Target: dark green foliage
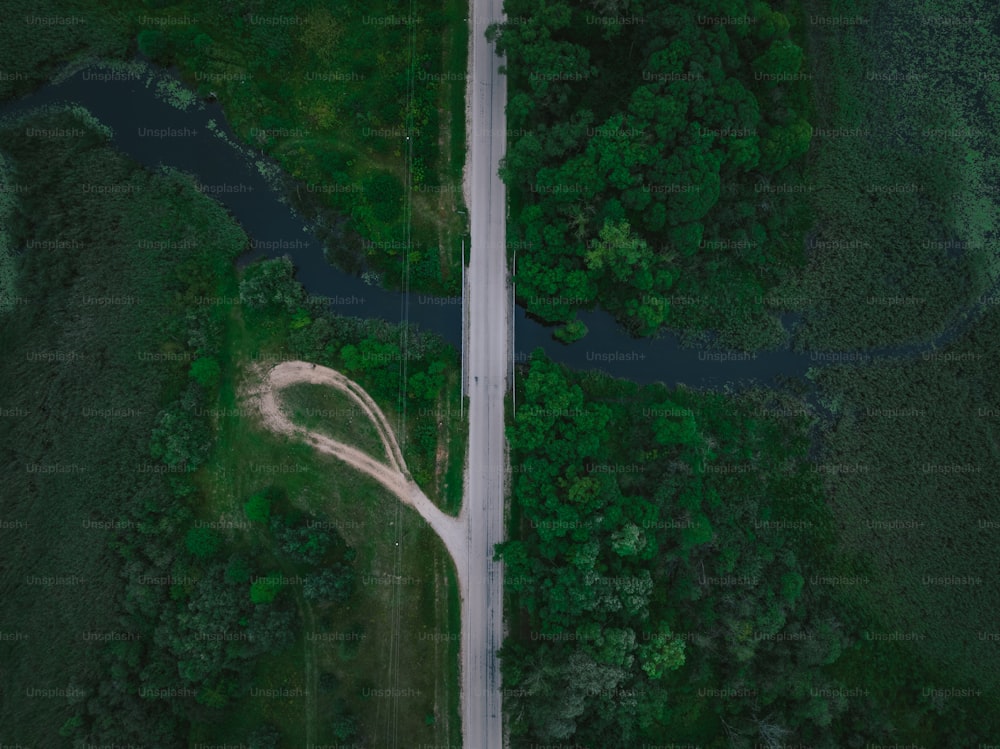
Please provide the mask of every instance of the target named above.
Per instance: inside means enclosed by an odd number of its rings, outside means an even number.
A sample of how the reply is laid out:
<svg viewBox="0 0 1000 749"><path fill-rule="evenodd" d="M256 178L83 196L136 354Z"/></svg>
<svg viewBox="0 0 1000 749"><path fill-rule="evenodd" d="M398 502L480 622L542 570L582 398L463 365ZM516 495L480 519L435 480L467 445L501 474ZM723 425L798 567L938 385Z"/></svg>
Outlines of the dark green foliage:
<svg viewBox="0 0 1000 749"><path fill-rule="evenodd" d="M760 297L802 260L802 224L784 196L764 202L752 189L758 181L799 181L796 163L810 143L802 48L789 37L789 23L778 7L749 0L735 0L722 9L692 0L683 3L576 6L565 1L508 0L504 9L517 20L496 30L499 48L506 54L512 94L508 114L512 135L502 174L512 193L516 234L529 246L518 265L518 289L530 312L552 322L570 322L575 310L601 304L636 333L651 334L663 325L719 330L724 341L745 347L774 343L781 335ZM713 23L698 19L720 15L743 18L759 13L769 23L750 35L748 24ZM556 334L565 341L585 331L575 327ZM602 23L622 16L633 22ZM568 299L569 303L551 303L553 296ZM685 304L684 298L699 298L700 304Z"/></svg>
<svg viewBox="0 0 1000 749"><path fill-rule="evenodd" d="M279 749L281 734L273 725L265 725L255 730L247 739L249 749Z"/></svg>
<svg viewBox="0 0 1000 749"><path fill-rule="evenodd" d="M271 514L269 525L269 541L281 559L291 565L301 579L303 596L306 601L343 604L349 599L354 585L354 572L352 563L356 553L332 525L313 516L293 510ZM284 582L280 572L276 571L267 576L256 579L250 587L250 598L256 603L270 602L279 594ZM226 579L234 578L231 564ZM274 491L255 494L257 499ZM287 503L282 499L279 504L284 507ZM236 559L236 563L244 563L242 559Z"/></svg>
<svg viewBox="0 0 1000 749"><path fill-rule="evenodd" d="M252 573L252 567L249 561L244 557L238 554L234 554L230 559L224 575L227 583L245 583L249 581Z"/></svg>
<svg viewBox="0 0 1000 749"><path fill-rule="evenodd" d="M67 720L59 730L59 735L64 738L72 736L75 731L83 725L83 719L81 715L77 714Z"/></svg>
<svg viewBox="0 0 1000 749"><path fill-rule="evenodd" d="M425 371L418 371L407 379L407 397L412 400L426 404L435 403L445 383L445 374L448 367L446 361L438 360L429 364Z"/></svg>
<svg viewBox="0 0 1000 749"><path fill-rule="evenodd" d="M206 458L209 450L211 437L208 425L204 419L193 416L196 410L204 407L204 394L201 388L189 386L183 397L161 412L157 424L152 433L150 454L174 471L187 472L195 470Z"/></svg>
<svg viewBox="0 0 1000 749"><path fill-rule="evenodd" d="M814 373L823 403L833 411L824 440L823 465L845 470L828 470L824 476L842 530L838 550L845 570L868 575L870 584L846 591L854 604L876 613L883 629L926 634L913 645L927 664L935 666L954 681L970 681L989 689L1000 680L1000 664L994 642L978 633L992 632L1000 596L991 580L996 558L994 497L1000 495L1000 477L997 467L1000 402L996 374L1000 367L1000 315L994 306L971 331L944 349L907 361L876 361L864 366L830 367ZM931 584L926 581L944 578L982 580L977 584Z"/></svg>
<svg viewBox="0 0 1000 749"><path fill-rule="evenodd" d="M356 717L350 711L348 706L342 699L338 699L335 703L332 719L330 719L332 735L340 742L347 742L357 736L358 729Z"/></svg>
<svg viewBox="0 0 1000 749"><path fill-rule="evenodd" d="M800 72L803 61L803 50L792 42L786 39L773 41L762 55L754 59L751 66L755 75L767 77L770 86L783 77L792 76Z"/></svg>
<svg viewBox="0 0 1000 749"><path fill-rule="evenodd" d="M398 178L393 174L386 172L378 172L367 179L364 184L364 193L373 213L380 221L389 222L395 221L401 211L403 195L403 188Z"/></svg>
<svg viewBox="0 0 1000 749"><path fill-rule="evenodd" d="M178 617L185 597L197 598L208 572L185 548L184 534L191 524L191 509L176 497L192 492L185 469L198 459L207 431L198 394L188 389L186 372L194 353L185 344L198 330L210 330L217 311L203 306L188 318L189 298L211 293L247 240L219 206L202 196L186 178L170 173L148 174L106 147L104 137L77 113L50 111L3 127L0 144L29 190L18 195L17 213L6 227L17 247L27 248L18 256L18 292L28 302L7 313L0 329L4 354L0 359L4 408L22 409L27 416L9 421L0 432L0 453L6 466L3 515L25 519L29 531L4 548L6 626L31 633L31 643L0 644L4 664L19 664L10 677L25 685L77 685L87 696L70 707L58 700L23 700L24 688L7 690L0 711L6 741L41 746L55 745L60 725L93 743L176 745L202 687L215 690L220 681L190 683L182 680L166 638L183 629ZM26 574L75 574L89 584L53 587L24 585ZM139 638L80 648L80 631L131 632ZM83 130L81 137L53 138L26 137L26 127ZM159 697L139 689L189 688L189 696ZM130 189L110 193L82 192L80 184L114 185ZM68 472L31 473L24 465L72 466ZM187 585L169 585L170 577L191 579ZM33 352L47 352L53 356L36 360ZM163 464L150 452L151 441L156 447ZM163 583L138 583L147 577Z"/></svg>
<svg viewBox="0 0 1000 749"><path fill-rule="evenodd" d="M946 741L957 732L971 742L989 735L994 718L981 708L945 701L936 709L911 688L900 691L893 683L942 684L957 662L936 665L932 657L956 611L991 610L957 594L935 599L914 580L927 605L914 610L887 603L903 569L913 566L926 545L890 547L876 568L859 566L864 549L880 546L872 537L844 549L836 544L834 517L824 504L824 488L852 502L838 525L865 514L861 508L883 491L913 507L915 487L865 474L824 477L810 456L816 419L808 406L791 396L751 389L738 397L620 382L596 373L573 375L536 354L518 392L517 419L507 432L518 470L513 479L514 533L501 549L513 611L512 628L502 654L513 747L558 743L623 748L670 739L722 749L734 733L762 747L773 737L826 749L870 741ZM871 631L921 631L927 622L937 622L943 631L920 648L907 644L891 656L866 638ZM877 573L883 584L850 602L824 578ZM863 432L849 432L834 442L840 449L823 460L841 465L863 461L868 442L857 442ZM931 506L936 491L954 513L954 496L925 478L921 506ZM884 665L877 675L864 666L865 656L877 652ZM887 460L897 441L872 432ZM906 438L916 444L940 444L940 438L914 432ZM983 729L966 728L970 709L983 713ZM829 379L830 384L851 383L848 370ZM962 369L972 382L987 382L978 374ZM985 569L985 555L966 563ZM831 402L846 402L841 394L831 392ZM890 561L903 553L902 570ZM967 487L958 495L979 496Z"/></svg>
<svg viewBox="0 0 1000 749"><path fill-rule="evenodd" d="M221 374L220 366L217 360L211 357L202 357L195 360L192 364L189 376L205 389L212 389L217 385Z"/></svg>
<svg viewBox="0 0 1000 749"><path fill-rule="evenodd" d="M109 12L105 4L81 0L5 0L3 7L5 21L0 27L0 72L0 102L10 101L43 83L67 60L77 55L98 58L127 57L130 41L125 18Z"/></svg>
<svg viewBox="0 0 1000 749"><path fill-rule="evenodd" d="M252 583L250 587L250 599L254 604L267 603L271 603L281 591L284 586L281 580L281 576L279 572L275 571L265 576L256 578Z"/></svg>
<svg viewBox="0 0 1000 749"><path fill-rule="evenodd" d="M281 312L295 312L303 302L306 293L294 279L294 268L288 256L277 259L253 264L246 269L240 281L240 300L264 317Z"/></svg>
<svg viewBox="0 0 1000 749"><path fill-rule="evenodd" d="M212 557L219 549L223 539L212 528L198 527L194 527L189 530L185 536L185 546L190 553L197 557L202 559Z"/></svg>
<svg viewBox="0 0 1000 749"><path fill-rule="evenodd" d="M275 514L270 521L271 534L279 551L291 561L312 566L326 565L331 561L343 559L350 560L354 559L354 550L350 548L336 528L329 522L321 521L313 516L294 511L283 514Z"/></svg>
<svg viewBox="0 0 1000 749"><path fill-rule="evenodd" d="M282 552L291 558L309 564L315 564L326 555L330 544L330 536L327 531L303 526L295 527L287 527L281 519L276 517L271 520L271 529L277 543Z"/></svg>
<svg viewBox="0 0 1000 749"><path fill-rule="evenodd" d="M173 43L165 32L153 29L147 29L140 32L137 37L138 50L152 61L160 65L169 65L174 53Z"/></svg>
<svg viewBox="0 0 1000 749"><path fill-rule="evenodd" d="M760 167L768 173L778 172L791 162L800 158L807 152L810 144L812 128L803 118L788 125L776 125L766 128L766 134L760 145Z"/></svg>
<svg viewBox="0 0 1000 749"><path fill-rule="evenodd" d="M266 492L258 492L252 496L244 505L244 511L248 519L257 523L268 523L270 518L271 508L271 500Z"/></svg>
<svg viewBox="0 0 1000 749"><path fill-rule="evenodd" d="M586 336L588 330L586 325L581 320L572 320L561 327L554 332L556 339L566 343L571 343Z"/></svg>
<svg viewBox="0 0 1000 749"><path fill-rule="evenodd" d="M336 564L335 566L307 576L303 583L303 594L306 599L318 601L327 601L337 603L343 603L348 600L352 591L354 577L351 568L341 564Z"/></svg>
<svg viewBox="0 0 1000 749"><path fill-rule="evenodd" d="M855 350L929 339L955 327L982 296L993 296L998 273L993 243L996 221L997 141L992 132L998 110L996 82L986 73L937 75L934 71L989 71L1000 67L1000 50L987 30L1000 22L1000 9L987 3L929 2L851 0L838 4L844 17L869 19L867 23L837 30L813 28L809 65L814 72L815 126L823 135L814 139L805 181L814 221L807 246L808 264L800 279L781 288L774 296L803 299L806 316L796 342L806 349ZM976 17L976 23L943 21Z"/></svg>
<svg viewBox="0 0 1000 749"><path fill-rule="evenodd" d="M803 629L808 615L786 593L802 563L796 552L822 536L819 484L808 471L804 421L757 418L752 413L763 393L738 401L716 396L618 383L597 375L573 376L536 355L518 398L517 420L508 433L515 459L522 468L514 480L515 507L520 517L520 532L502 547L512 591L523 611L521 627L533 636L512 636L504 646L505 683L518 689L510 702L513 734L537 742L568 741L612 747L631 747L662 735L699 739L691 716L703 710L733 724L751 723L761 697L791 725L815 733L821 724L797 717L803 698L790 683L772 683L767 690L713 709L691 695L695 689L736 689L760 683L761 665L777 658L775 634ZM805 520L810 531L754 531L755 523L789 515ZM784 668L795 668L793 658L783 655Z"/></svg>

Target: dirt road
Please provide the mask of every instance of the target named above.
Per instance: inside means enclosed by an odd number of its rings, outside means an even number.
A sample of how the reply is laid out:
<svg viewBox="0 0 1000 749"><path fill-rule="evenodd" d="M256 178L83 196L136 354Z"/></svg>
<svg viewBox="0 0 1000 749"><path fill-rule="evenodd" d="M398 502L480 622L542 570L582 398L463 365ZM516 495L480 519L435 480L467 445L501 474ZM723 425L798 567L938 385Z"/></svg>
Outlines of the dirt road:
<svg viewBox="0 0 1000 749"><path fill-rule="evenodd" d="M382 411L359 385L335 370L301 361L288 361L277 365L270 370L258 394L258 403L265 425L273 431L299 439L320 451L334 456L376 480L406 504L416 510L438 535L454 560L465 560L468 555L468 540L467 519L464 512L457 517L447 515L431 502L412 479L406 467L395 435ZM385 463L356 448L294 424L280 408L278 392L289 386L302 383L330 386L350 397L375 425L389 461ZM463 599L466 587L462 575L462 564L456 564Z"/></svg>

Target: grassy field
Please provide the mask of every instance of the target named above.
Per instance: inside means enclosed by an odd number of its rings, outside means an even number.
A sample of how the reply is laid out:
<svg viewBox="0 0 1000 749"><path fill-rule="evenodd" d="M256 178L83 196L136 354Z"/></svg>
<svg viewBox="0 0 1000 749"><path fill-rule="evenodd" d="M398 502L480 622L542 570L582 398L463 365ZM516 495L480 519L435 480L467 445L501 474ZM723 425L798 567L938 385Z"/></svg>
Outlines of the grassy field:
<svg viewBox="0 0 1000 749"><path fill-rule="evenodd" d="M441 483L442 509L451 514L457 515L461 508L464 489L464 475L466 452L468 441L468 432L467 423L460 410L460 416L456 419L454 413L454 401L462 399L459 382L457 395L453 386L449 391L452 395L450 404L452 408L450 418L451 422L448 428L447 466L443 473L443 479Z"/></svg>
<svg viewBox="0 0 1000 749"><path fill-rule="evenodd" d="M433 409L421 408L407 410L405 435L401 442L404 459L413 476L429 498L446 512L457 515L461 508L467 439L467 422L461 407L460 373L451 369L447 374L444 392ZM390 424L404 424L398 410L390 416L390 410L383 406ZM434 446L432 451L427 449L428 444Z"/></svg>
<svg viewBox="0 0 1000 749"><path fill-rule="evenodd" d="M998 88L990 76L1000 63L988 27L997 20L996 7L986 3L845 1L830 7L806 0L805 15L863 18L865 23L836 27L811 24L805 27L817 114L808 174L815 229L804 275L777 295L803 299L804 322L798 333L798 345L827 350L852 350L932 338L955 327L997 282L997 263L990 239L998 217L995 200L996 144L990 135ZM946 348L913 359L828 368L812 374L829 417L818 458L838 536L818 574L861 581L834 588L861 636L833 669L846 683L871 689L890 710L885 716L911 741L939 742L943 726L978 716L977 725L996 725L996 687L1000 674L992 614L1000 594L990 570L995 569L993 509L989 501L998 491L995 381L997 313L989 299L976 326ZM982 688L981 699L939 699L924 688Z"/></svg>
<svg viewBox="0 0 1000 749"><path fill-rule="evenodd" d="M15 305L16 290L15 285L16 274L14 252L8 232L5 228L0 228L0 314L10 311ZM4 226L8 223L16 205L13 186L14 178L1 154L0 157L0 190L0 221Z"/></svg>
<svg viewBox="0 0 1000 749"><path fill-rule="evenodd" d="M173 67L200 96L218 99L241 140L275 159L286 172L293 202L305 216L323 226L341 226L327 245L327 256L350 271L374 270L388 286L408 284L425 292L458 294L460 239L466 230L460 180L465 158L465 72L468 50L468 0L413 0L405 6L382 0L360 6L343 0L327 3L278 0L262 8L251 2L230 2L207 5L190 0L168 3L110 0L98 4L76 1L68 3L16 3L7 9L11 20L0 31L0 102L43 84L64 62L102 58L129 59L138 51L160 65Z"/></svg>
<svg viewBox="0 0 1000 749"><path fill-rule="evenodd" d="M823 464L844 469L827 472L829 499L840 525L838 557L845 561L845 572L869 576L870 584L849 588L850 597L860 602L886 631L918 632L922 636L909 643L924 663L935 664L957 681L970 680L993 690L1000 681L1000 661L990 634L996 631L994 611L1000 603L1000 588L991 570L995 569L996 511L992 499L1000 490L997 425L1000 407L992 375L1000 364L996 341L1000 318L994 308L973 331L948 348L914 361L831 368L815 376L824 400L837 416L827 435Z"/></svg>
<svg viewBox="0 0 1000 749"><path fill-rule="evenodd" d="M382 462L387 462L387 456L374 425L362 409L347 395L330 387L308 384L296 384L282 390L280 397L282 407L294 423L311 431L315 431L364 451Z"/></svg>
<svg viewBox="0 0 1000 749"><path fill-rule="evenodd" d="M990 76L1000 62L988 25L997 19L996 7L984 2L872 2L857 0L836 3L834 8L808 0L803 3L803 21L816 111L806 179L814 227L807 242L808 264L801 276L777 289L773 296L806 313L797 343L815 349L858 349L928 339L952 326L998 279L998 266L989 241L998 216L993 185L997 175L997 148L991 134L998 92ZM819 25L805 19L834 15L865 20L865 24ZM977 18L977 23L957 23L958 18Z"/></svg>
<svg viewBox="0 0 1000 749"><path fill-rule="evenodd" d="M269 488L286 497L290 505L332 524L357 553L355 593L347 606L310 606L295 585L289 586L306 627L293 648L261 664L255 684L259 689L302 689L302 697L262 697L248 700L232 722L207 729L193 739L209 743L227 740L269 720L280 728L290 746L336 742L332 716L352 714L370 746L384 745L391 732L425 744L457 745L461 738L458 711L458 616L457 585L447 552L421 519L371 479L344 466L341 462L263 429L249 396L265 367L287 355L284 342L264 339L244 325L237 309L232 310L229 327L230 357L223 367L224 377L217 413L219 434L216 450L199 478L205 495L204 519L242 518L242 504L254 493ZM294 409L338 410L351 407L340 393L316 386L293 386L284 392ZM365 427L336 433L345 440L359 439L378 446L374 430ZM242 531L235 531L233 541L239 544ZM397 559L397 533L402 536Z"/></svg>
<svg viewBox="0 0 1000 749"><path fill-rule="evenodd" d="M111 544L134 525L134 508L150 504L174 514L176 503L161 465L150 456L150 439L159 412L185 383L191 356L179 342L184 295L202 293L244 247L246 239L218 205L198 193L190 182L170 173L146 173L114 152L76 113L53 111L28 121L40 127L78 127L84 134L77 138L26 138L24 123L4 123L0 141L25 190L17 195L17 209L4 224L14 247L33 246L15 255L14 303L0 323L0 462L3 472L0 584L4 599L0 628L7 636L0 644L2 698L0 702L0 743L53 747L58 730L74 709L65 697L32 697L28 689L85 689L99 677L101 643L87 641L85 634L113 632L129 625L117 609L129 581ZM132 192L110 196L81 192L78 185L89 181L126 187Z"/></svg>

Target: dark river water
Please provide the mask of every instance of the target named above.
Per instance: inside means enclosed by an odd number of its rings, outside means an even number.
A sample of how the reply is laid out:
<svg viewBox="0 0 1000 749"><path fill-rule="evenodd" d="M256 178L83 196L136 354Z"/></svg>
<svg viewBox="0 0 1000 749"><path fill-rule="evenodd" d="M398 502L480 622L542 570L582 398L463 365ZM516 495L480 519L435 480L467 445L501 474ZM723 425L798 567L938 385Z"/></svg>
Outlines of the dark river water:
<svg viewBox="0 0 1000 749"><path fill-rule="evenodd" d="M149 168L162 164L196 175L204 190L225 205L253 240L253 248L242 260L289 255L297 268L297 277L310 294L330 297L334 312L399 322L407 310L410 322L440 335L457 347L461 347L462 311L460 300L387 291L331 266L325 258L321 244L252 164L250 159L205 127L211 118L230 139L236 141L219 104L207 102L182 111L156 97L155 83L147 87L145 77L110 80L104 68L83 71L58 84L51 84L1 110L11 115L38 105L65 102L83 105L114 131L115 146ZM581 341L566 346L552 339L551 329L527 317L522 307L514 308L516 360L523 361L538 346L551 358L577 369L596 369L641 383L657 381L707 388L741 387L753 384L775 384L779 379L803 377L809 367L866 358L843 354L784 350L761 352L710 351L682 347L673 334L655 339L632 339L606 312L584 312L580 316L591 332ZM914 356L934 344L873 351L867 355Z"/></svg>

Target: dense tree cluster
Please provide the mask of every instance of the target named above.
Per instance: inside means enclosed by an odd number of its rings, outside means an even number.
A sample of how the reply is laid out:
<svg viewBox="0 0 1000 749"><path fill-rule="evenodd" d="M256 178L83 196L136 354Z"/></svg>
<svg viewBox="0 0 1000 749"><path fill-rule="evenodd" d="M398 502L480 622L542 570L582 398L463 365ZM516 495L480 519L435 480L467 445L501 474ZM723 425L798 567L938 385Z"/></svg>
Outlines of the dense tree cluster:
<svg viewBox="0 0 1000 749"><path fill-rule="evenodd" d="M498 49L506 55L511 89L508 117L510 144L501 175L512 189L517 233L528 248L518 259L518 291L529 312L553 323L571 321L577 309L602 304L637 333L651 334L663 325L723 328L722 310L761 314L758 298L771 282L760 275L778 276L801 251L788 235L788 218L775 203L775 196L754 195L754 184L795 178L791 165L806 152L810 139L801 48L790 39L787 15L762 0L600 3L538 2L534 0L508 0L504 8L513 21L495 30ZM717 310L671 305L670 296L736 297Z"/></svg>
<svg viewBox="0 0 1000 749"><path fill-rule="evenodd" d="M555 743L624 748L669 740L715 748L801 743L828 749L891 736L899 698L876 677L855 665L871 648L863 634L876 620L845 606L821 580L839 569L831 544L835 531L823 498L823 478L810 461L812 415L796 397L752 390L738 397L627 383L596 374L575 375L535 354L519 395L516 419L508 431L512 449L514 533L497 551L504 562L514 619L501 655L514 746ZM946 736L966 718L955 705L922 727ZM893 672L912 675L913 653L899 657Z"/></svg>
<svg viewBox="0 0 1000 749"><path fill-rule="evenodd" d="M245 248L246 238L218 206L200 195L189 181L172 173L150 174L113 152L89 120L72 111L57 109L36 114L1 133L3 147L29 190L21 192L9 228L15 242L28 248L20 257L18 293L33 302L11 312L5 321L6 351L33 350L43 340L54 351L79 353L71 364L37 373L4 371L4 382L21 382L15 396L29 401L43 397L29 384L37 382L57 396L39 416L32 435L11 433L21 450L42 461L80 465L79 477L60 489L46 482L20 490L44 507L80 508L87 518L109 528L98 547L111 543L104 565L116 580L101 598L116 636L90 653L95 663L83 668L71 657L61 665L80 690L61 734L85 743L177 745L192 719L209 720L246 691L257 656L288 646L296 616L283 604L253 607L245 578L257 571L243 560L243 574L229 574L237 561L218 532L195 522L199 499L189 476L205 457L211 436L205 408L215 396L218 367L211 364L222 346L219 306L190 304L191 298L212 294L233 258ZM78 568L80 545L99 541L79 520L66 552ZM36 138L26 136L26 125L84 133L76 138ZM72 609L73 597L61 596L70 609L63 626L76 634L90 616ZM96 183L130 188L90 197L79 185ZM3 358L8 367L32 361L23 355ZM60 423L75 413L79 422L74 429ZM5 462L13 458L14 443L4 445ZM91 411L107 419L78 419Z"/></svg>
<svg viewBox="0 0 1000 749"><path fill-rule="evenodd" d="M0 132L10 175L31 189L19 191L7 229L15 246L27 249L18 256L17 295L22 302L4 314L2 381L19 384L5 393L4 408L32 417L15 421L0 443L4 464L72 465L75 476L39 476L23 470L8 473L21 477L3 508L42 534L35 541L60 549L53 564L90 576L106 569L105 588L79 591L103 601L95 618L92 598L82 607L73 586L55 596L58 618L47 612L48 596L32 595L32 586L14 585L9 591L30 620L38 646L21 653L26 669L18 683L43 684L54 678L67 680L76 694L55 726L15 700L3 700L4 725L20 725L42 744L50 744L56 731L80 745L182 745L193 721L213 725L232 713L253 684L259 657L287 649L300 625L298 607L283 578L303 577L303 598L318 604L347 602L353 589L352 551L329 525L290 510L268 486L247 498L247 516L256 522L244 538L201 521L205 499L193 477L210 453L224 348L225 306L194 303L193 299L232 294L221 287L235 282L231 261L246 247L246 237L218 205L199 194L190 180L172 173L149 174L107 147L106 137L74 110L54 109L34 114ZM80 184L129 186L128 197L81 192ZM27 137L29 127L82 132L76 137ZM107 640L81 648L80 633L97 628ZM40 347L58 359L39 365L31 354ZM51 618L56 625L54 641L36 625ZM31 551L32 565L48 555Z"/></svg>

